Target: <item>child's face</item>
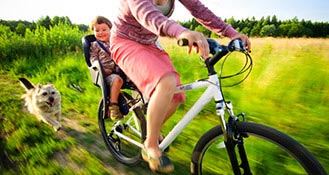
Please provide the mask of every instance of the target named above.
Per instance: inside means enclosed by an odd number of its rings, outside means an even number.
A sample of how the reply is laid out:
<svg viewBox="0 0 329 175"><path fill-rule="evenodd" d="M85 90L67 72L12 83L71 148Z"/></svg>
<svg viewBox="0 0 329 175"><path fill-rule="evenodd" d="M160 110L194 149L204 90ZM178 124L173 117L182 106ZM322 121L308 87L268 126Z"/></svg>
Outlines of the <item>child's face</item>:
<svg viewBox="0 0 329 175"><path fill-rule="evenodd" d="M100 41L104 42L108 42L109 41L110 33L110 29L106 23L102 23L100 24L96 24L94 27L94 31L93 31L96 38L97 39Z"/></svg>

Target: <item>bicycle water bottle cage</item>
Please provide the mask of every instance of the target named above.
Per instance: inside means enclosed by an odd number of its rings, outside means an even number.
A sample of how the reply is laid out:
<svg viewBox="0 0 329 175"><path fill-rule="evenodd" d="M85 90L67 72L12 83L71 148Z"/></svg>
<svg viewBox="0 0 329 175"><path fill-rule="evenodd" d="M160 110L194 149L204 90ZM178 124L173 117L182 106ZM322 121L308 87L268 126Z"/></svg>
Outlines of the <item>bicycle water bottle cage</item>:
<svg viewBox="0 0 329 175"><path fill-rule="evenodd" d="M234 39L230 41L228 45L229 51L239 51L243 52L246 51L246 48L244 43L239 39Z"/></svg>

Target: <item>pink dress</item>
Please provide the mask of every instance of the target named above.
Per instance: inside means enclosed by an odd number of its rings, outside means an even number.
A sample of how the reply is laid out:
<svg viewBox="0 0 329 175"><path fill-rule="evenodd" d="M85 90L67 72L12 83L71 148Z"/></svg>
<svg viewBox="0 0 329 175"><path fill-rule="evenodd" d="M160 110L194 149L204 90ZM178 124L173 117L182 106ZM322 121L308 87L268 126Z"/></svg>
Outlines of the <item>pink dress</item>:
<svg viewBox="0 0 329 175"><path fill-rule="evenodd" d="M150 97L159 81L163 76L171 72L176 75L177 85L181 83L180 78L173 65L168 54L163 50L157 47L156 43L158 39L158 36L166 36L178 38L183 31L188 30L173 21L168 19L168 17L162 14L152 2L152 0L120 0L121 3L118 16L111 30L111 44L110 48L113 59L126 74L136 85L146 97ZM231 37L237 33L232 27L217 17L198 0L179 0L191 13L199 22L209 29L225 36ZM184 93L175 94L173 101L179 102L183 102L185 99ZM170 15L174 8L175 0L172 0L170 13L166 15Z"/></svg>

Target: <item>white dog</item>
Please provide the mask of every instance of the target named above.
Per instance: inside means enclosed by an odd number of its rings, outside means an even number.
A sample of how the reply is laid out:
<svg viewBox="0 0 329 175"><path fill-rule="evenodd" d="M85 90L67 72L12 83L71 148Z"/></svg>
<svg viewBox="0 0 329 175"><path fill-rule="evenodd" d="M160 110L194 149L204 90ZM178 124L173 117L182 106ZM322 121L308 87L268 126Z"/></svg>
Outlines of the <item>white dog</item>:
<svg viewBox="0 0 329 175"><path fill-rule="evenodd" d="M34 115L40 120L44 122L53 127L55 131L58 131L61 127L60 121L61 117L61 96L58 90L51 84L43 85L39 84L36 86L28 80L24 78L19 78L21 85L25 88L26 92L26 93L21 97L25 99L25 105L30 113ZM56 117L56 120L53 119L53 117Z"/></svg>

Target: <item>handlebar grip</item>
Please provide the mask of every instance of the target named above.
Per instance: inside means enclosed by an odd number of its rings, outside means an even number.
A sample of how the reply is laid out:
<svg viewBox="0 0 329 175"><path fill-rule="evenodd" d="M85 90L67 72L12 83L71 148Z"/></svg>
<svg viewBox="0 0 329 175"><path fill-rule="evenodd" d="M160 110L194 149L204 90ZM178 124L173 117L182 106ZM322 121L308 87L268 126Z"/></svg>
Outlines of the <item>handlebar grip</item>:
<svg viewBox="0 0 329 175"><path fill-rule="evenodd" d="M244 52L246 49L245 43L242 43L244 42L240 39L233 39L233 41L232 39L228 45L228 47L231 52L234 51L240 51Z"/></svg>
<svg viewBox="0 0 329 175"><path fill-rule="evenodd" d="M179 39L177 42L178 45L181 46L188 46L188 40L186 39Z"/></svg>

